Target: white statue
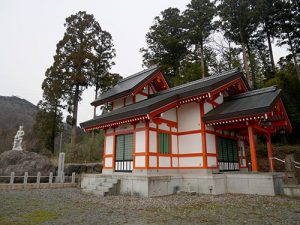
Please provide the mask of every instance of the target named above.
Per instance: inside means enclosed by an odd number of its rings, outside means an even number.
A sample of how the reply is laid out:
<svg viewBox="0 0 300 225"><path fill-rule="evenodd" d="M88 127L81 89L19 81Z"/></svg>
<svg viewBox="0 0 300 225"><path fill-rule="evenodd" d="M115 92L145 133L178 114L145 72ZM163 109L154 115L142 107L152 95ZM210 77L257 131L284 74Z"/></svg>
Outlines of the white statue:
<svg viewBox="0 0 300 225"><path fill-rule="evenodd" d="M22 143L23 137L25 133L23 130L23 126L20 126L18 132L17 130L17 134L16 134L14 139L13 148L12 150L18 150L22 151L23 150L22 147Z"/></svg>

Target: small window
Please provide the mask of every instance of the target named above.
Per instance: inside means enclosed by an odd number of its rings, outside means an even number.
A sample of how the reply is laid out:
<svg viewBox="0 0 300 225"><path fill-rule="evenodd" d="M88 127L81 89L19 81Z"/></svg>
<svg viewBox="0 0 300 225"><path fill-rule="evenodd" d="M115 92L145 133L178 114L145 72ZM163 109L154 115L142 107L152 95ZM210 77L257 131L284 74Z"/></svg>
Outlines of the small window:
<svg viewBox="0 0 300 225"><path fill-rule="evenodd" d="M159 150L158 152L162 154L170 154L170 134L164 133L159 133L159 137L158 135L159 141Z"/></svg>

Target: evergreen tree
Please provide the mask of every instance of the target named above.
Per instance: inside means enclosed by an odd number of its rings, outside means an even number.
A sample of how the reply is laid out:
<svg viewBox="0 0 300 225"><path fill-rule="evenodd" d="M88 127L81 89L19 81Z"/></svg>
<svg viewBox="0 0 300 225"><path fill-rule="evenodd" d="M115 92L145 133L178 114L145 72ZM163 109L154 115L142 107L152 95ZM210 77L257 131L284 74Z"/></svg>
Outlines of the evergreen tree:
<svg viewBox="0 0 300 225"><path fill-rule="evenodd" d="M262 27L262 31L258 32L260 40L262 41L267 40L269 53L268 53L271 66L271 72L269 77L268 78L274 77L276 72L275 64L274 59L271 38L275 37L276 29L276 17L275 15L279 13L280 9L276 7L279 0L258 0L256 10Z"/></svg>
<svg viewBox="0 0 300 225"><path fill-rule="evenodd" d="M300 52L300 4L298 0L290 0L288 1L278 1L276 5L277 8L280 9L276 15L277 26L277 30L276 35L278 39L277 45L281 46L286 45L290 48L287 49L291 52L292 57L295 67L299 83L300 81L300 70L298 65L297 56Z"/></svg>
<svg viewBox="0 0 300 225"><path fill-rule="evenodd" d="M241 44L243 55L243 59L244 67L248 81L251 86L255 86L255 75L253 69L253 61L252 65L249 57L251 54L251 49L249 43L252 34L256 31L258 24L259 20L255 17L255 2L246 0L219 0L218 12L219 12L221 26L226 28L224 31L227 38L237 44ZM249 62L250 63L251 71L250 73Z"/></svg>
<svg viewBox="0 0 300 225"><path fill-rule="evenodd" d="M92 83L95 88L95 99L97 98L99 94L103 92L107 89L112 87L112 85L115 85L121 77L117 74L112 74L108 73L114 63L112 60L115 56L115 50L113 47L112 38L110 34L108 32L101 30L97 38L97 45L95 48L95 53L93 59L93 64ZM94 110L94 116L96 116L96 107Z"/></svg>
<svg viewBox="0 0 300 225"><path fill-rule="evenodd" d="M187 31L187 38L194 51L199 51L200 55L200 61L202 77L209 75L205 69L205 44L210 41L208 39L210 35L215 29L215 23L213 23L213 19L216 13L216 9L213 2L209 0L193 0L187 5L187 9L184 12L184 18L185 24Z"/></svg>
<svg viewBox="0 0 300 225"><path fill-rule="evenodd" d="M114 51L112 47L110 34L102 30L99 24L95 19L93 15L88 14L81 11L67 18L65 23L66 31L62 40L57 45L56 55L61 66L61 73L68 85L68 90L66 90L67 95L68 111L73 116L68 118L72 126L71 144L76 144L77 124L78 104L81 99L81 96L84 90L89 86L95 85L97 90L98 90L99 85L97 77L102 76L105 71L110 68L111 63L110 58L114 56Z"/></svg>
<svg viewBox="0 0 300 225"><path fill-rule="evenodd" d="M183 21L183 18L180 13L180 10L176 8L169 8L163 11L162 11L160 16L155 17L154 21L154 25L150 26L150 31L146 35L146 42L148 46L147 48L141 48L141 52L143 53L143 59L144 65L149 66L159 64L164 72L168 76L174 77L179 75L180 71L179 71L182 60L184 59L187 53L187 46Z"/></svg>
<svg viewBox="0 0 300 225"><path fill-rule="evenodd" d="M55 139L58 133L62 130L63 126L62 121L62 111L65 107L62 102L65 95L64 90L66 89L64 80L62 78L59 74L58 66L56 62L45 72L46 77L42 84L43 94L43 100L39 102L38 107L39 107L39 111L36 116L34 127L34 131L40 142L42 142L45 147L53 153L54 153L55 143Z"/></svg>

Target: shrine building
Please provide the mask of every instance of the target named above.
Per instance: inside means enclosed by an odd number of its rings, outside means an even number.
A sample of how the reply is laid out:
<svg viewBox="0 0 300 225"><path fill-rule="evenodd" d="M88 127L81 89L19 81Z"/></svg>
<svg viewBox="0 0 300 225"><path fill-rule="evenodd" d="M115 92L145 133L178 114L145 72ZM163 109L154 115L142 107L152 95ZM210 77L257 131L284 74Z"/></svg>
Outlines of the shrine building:
<svg viewBox="0 0 300 225"><path fill-rule="evenodd" d="M271 136L276 133L285 133L290 132L292 128L281 97L281 90L276 86L255 90L251 90L243 74L239 69L235 69L201 79L178 86L170 88L166 79L158 67L152 67L120 80L113 88L99 96L99 97L90 104L95 107L106 106L110 111L80 124L86 132L97 130L104 130L104 148L102 176L107 175L120 177L122 183L122 177L145 177L148 181L152 177L175 177L190 176L215 177L219 174L246 174L259 172L256 153L256 135L264 135L267 140L267 153L269 161L269 169L273 173L272 147ZM183 181L179 184L172 185L180 188Z"/></svg>

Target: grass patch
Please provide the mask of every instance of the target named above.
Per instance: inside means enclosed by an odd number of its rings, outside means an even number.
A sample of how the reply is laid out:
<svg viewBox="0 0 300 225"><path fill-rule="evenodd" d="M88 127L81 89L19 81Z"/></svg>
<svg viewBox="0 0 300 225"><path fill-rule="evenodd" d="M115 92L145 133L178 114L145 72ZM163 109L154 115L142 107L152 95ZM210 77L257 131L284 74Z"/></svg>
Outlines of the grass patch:
<svg viewBox="0 0 300 225"><path fill-rule="evenodd" d="M57 214L53 212L45 210L35 210L30 213L24 214L20 217L19 218L5 217L0 217L0 225L38 225L45 222L57 219Z"/></svg>

